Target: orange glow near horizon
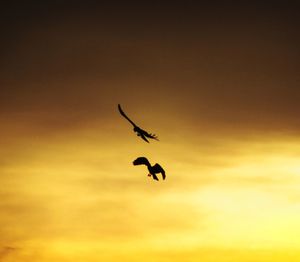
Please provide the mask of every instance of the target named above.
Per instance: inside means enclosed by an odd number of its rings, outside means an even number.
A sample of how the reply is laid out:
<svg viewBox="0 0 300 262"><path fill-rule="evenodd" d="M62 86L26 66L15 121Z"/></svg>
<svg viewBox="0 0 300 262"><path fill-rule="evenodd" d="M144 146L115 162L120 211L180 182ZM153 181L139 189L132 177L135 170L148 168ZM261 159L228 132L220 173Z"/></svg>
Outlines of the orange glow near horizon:
<svg viewBox="0 0 300 262"><path fill-rule="evenodd" d="M95 127L56 137L57 142L46 140L20 142L17 155L1 168L2 178L2 189L1 222L3 226L2 243L9 243L16 248L5 255L8 259L32 261L37 257L43 261L50 261L54 259L61 261L96 261L100 260L119 261L137 261L141 259L147 261L156 258L162 261L179 261L185 256L190 257L190 261L197 261L200 257L207 261L217 259L221 261L250 261L251 256L260 261L280 261L284 255L290 255L292 260L300 257L298 246L300 232L297 227L300 217L299 192L300 186L299 167L300 143L294 138L262 140L258 138L245 142L237 140L231 143L211 137L201 138L212 143L199 149L187 140L181 144L170 141L163 146L163 142L153 142L150 147L132 136L126 125L121 126L110 146L107 138L103 141L101 131ZM167 169L167 180L156 182L146 176L147 172L144 167L134 167L131 162L137 153L148 150L149 160L158 161ZM113 145L123 144L117 151ZM130 138L126 143L124 137L128 134ZM225 151L236 152L228 155ZM31 153L27 148L32 147Z"/></svg>

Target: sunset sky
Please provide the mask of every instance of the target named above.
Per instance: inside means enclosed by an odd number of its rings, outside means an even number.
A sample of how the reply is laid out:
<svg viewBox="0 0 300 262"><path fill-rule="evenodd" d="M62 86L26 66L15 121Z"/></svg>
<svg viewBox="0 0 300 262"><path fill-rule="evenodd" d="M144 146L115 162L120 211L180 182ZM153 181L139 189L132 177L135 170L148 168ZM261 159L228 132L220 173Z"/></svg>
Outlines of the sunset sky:
<svg viewBox="0 0 300 262"><path fill-rule="evenodd" d="M246 4L230 1L193 4L189 1L175 1L168 4L153 1L101 4L90 1L39 1L25 1L1 7L0 81L0 262L97 262L101 261L148 262L199 262L293 262L300 261L300 32L299 6L288 1L276 1L271 5L256 1ZM166 169L167 180L157 182L148 177L146 166L132 166L132 161L139 156L146 156L152 164L158 163ZM117 112L118 102L133 120L144 129L159 136L160 141L152 141L148 144L135 135L130 124Z"/></svg>

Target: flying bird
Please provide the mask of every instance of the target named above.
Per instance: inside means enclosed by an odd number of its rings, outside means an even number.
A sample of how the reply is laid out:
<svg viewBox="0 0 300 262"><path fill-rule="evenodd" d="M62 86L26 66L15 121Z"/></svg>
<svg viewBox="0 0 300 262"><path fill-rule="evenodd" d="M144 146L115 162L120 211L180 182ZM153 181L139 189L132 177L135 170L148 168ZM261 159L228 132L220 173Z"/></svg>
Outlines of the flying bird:
<svg viewBox="0 0 300 262"><path fill-rule="evenodd" d="M148 176L152 176L153 179L158 181L159 180L157 176L155 175L161 173L162 175L163 181L166 177L166 175L164 170L157 162L156 164L152 166L146 157L138 157L137 159L133 161L133 165L146 165L148 169L149 173Z"/></svg>
<svg viewBox="0 0 300 262"><path fill-rule="evenodd" d="M119 103L118 105L118 109L121 115L129 121L133 126L133 131L137 133L137 136L139 136L145 141L148 143L149 143L148 139L146 138L150 138L153 139L158 140L158 137L154 134L149 133L146 131L137 126L132 120L128 118L128 117L124 112L121 107Z"/></svg>

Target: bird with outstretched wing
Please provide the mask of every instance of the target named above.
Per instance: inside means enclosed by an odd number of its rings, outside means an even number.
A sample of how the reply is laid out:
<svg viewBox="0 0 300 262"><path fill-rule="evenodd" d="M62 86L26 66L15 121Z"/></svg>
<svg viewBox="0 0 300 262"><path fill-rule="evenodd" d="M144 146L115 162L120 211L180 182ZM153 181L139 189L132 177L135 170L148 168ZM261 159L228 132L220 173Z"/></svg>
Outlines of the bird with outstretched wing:
<svg viewBox="0 0 300 262"><path fill-rule="evenodd" d="M124 112L122 109L120 104L118 104L118 109L121 115L130 122L133 126L133 131L137 133L137 136L140 136L145 142L149 143L148 139L147 138L158 140L158 137L154 134L149 133L146 131L137 126Z"/></svg>
<svg viewBox="0 0 300 262"><path fill-rule="evenodd" d="M164 169L157 163L156 164L152 166L146 157L139 157L133 161L133 165L146 165L148 169L149 173L148 176L152 176L153 179L158 181L159 180L157 176L155 175L161 173L163 180L167 177L166 176Z"/></svg>

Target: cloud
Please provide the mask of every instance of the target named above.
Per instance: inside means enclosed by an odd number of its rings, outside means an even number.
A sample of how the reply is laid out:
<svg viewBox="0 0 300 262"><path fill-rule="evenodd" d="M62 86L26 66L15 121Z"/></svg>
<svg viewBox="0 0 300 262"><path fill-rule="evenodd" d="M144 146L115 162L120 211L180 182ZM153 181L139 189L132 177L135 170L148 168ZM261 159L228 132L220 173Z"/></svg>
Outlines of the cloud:
<svg viewBox="0 0 300 262"><path fill-rule="evenodd" d="M10 246L4 246L4 248L3 246L1 250L0 248L0 261L1 261L11 254L17 251L19 248L14 247Z"/></svg>

